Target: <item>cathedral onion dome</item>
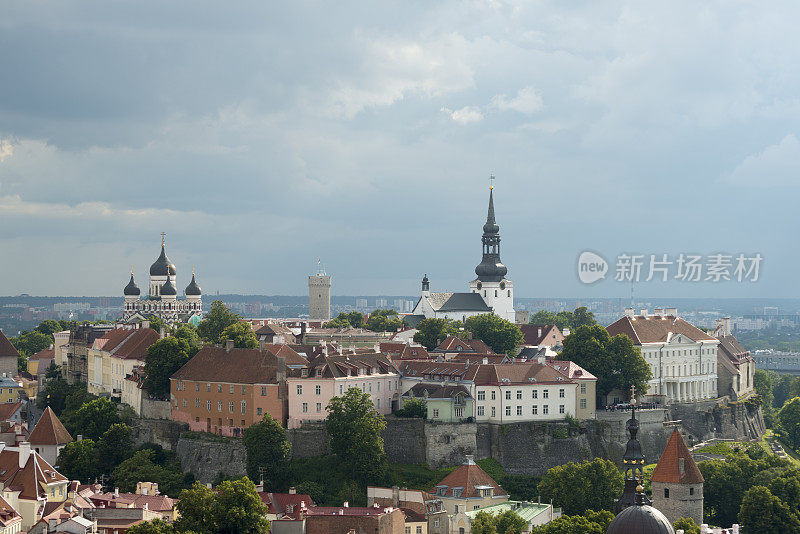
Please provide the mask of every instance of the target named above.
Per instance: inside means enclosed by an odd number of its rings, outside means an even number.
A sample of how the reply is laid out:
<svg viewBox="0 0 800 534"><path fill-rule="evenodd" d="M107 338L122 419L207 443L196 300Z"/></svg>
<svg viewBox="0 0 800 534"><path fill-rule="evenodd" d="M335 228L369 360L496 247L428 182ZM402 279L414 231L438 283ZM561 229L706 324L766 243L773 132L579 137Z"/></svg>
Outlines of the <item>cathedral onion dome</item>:
<svg viewBox="0 0 800 534"><path fill-rule="evenodd" d="M194 272L190 284L186 288L184 293L188 296L201 296L201 289L196 282Z"/></svg>
<svg viewBox="0 0 800 534"><path fill-rule="evenodd" d="M172 296L177 295L177 291L168 274L167 281L161 286L160 293L163 296Z"/></svg>
<svg viewBox="0 0 800 534"><path fill-rule="evenodd" d="M135 284L133 273L131 276L129 283L125 286L124 291L124 296L140 296L140 291L139 287Z"/></svg>
<svg viewBox="0 0 800 534"><path fill-rule="evenodd" d="M643 504L643 490L640 485L637 489L637 502L632 506L627 507L618 514L608 527L606 534L674 534L674 530L668 519L657 509L651 506Z"/></svg>
<svg viewBox="0 0 800 534"><path fill-rule="evenodd" d="M150 276L159 276L176 275L176 270L175 266L166 255L163 242L161 252L157 260L150 266Z"/></svg>

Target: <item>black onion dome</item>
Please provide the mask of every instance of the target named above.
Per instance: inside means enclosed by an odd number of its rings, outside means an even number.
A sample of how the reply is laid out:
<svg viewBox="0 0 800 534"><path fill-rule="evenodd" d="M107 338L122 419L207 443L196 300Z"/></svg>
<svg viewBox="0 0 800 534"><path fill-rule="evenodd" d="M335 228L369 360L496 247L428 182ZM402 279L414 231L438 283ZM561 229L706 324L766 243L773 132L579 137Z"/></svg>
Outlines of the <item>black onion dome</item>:
<svg viewBox="0 0 800 534"><path fill-rule="evenodd" d="M493 190L490 190L490 196L486 222L483 227L482 246L483 244L482 260L479 265L475 268L475 272L481 282L499 282L505 277L508 271L506 267L500 262L500 243L499 226L496 222L493 200Z"/></svg>
<svg viewBox="0 0 800 534"><path fill-rule="evenodd" d="M606 534L675 534L672 526L667 518L660 511L653 507L648 505L634 505L626 508L618 514L608 527Z"/></svg>
<svg viewBox="0 0 800 534"><path fill-rule="evenodd" d="M150 267L150 276L159 276L176 275L176 270L175 266L166 255L164 245L162 244L161 252L158 258Z"/></svg>
<svg viewBox="0 0 800 534"><path fill-rule="evenodd" d="M177 295L177 290L175 286L168 275L167 281L161 286L160 294L169 296L173 295Z"/></svg>
<svg viewBox="0 0 800 534"><path fill-rule="evenodd" d="M190 284L186 288L184 293L188 296L201 296L201 289L196 282L194 272Z"/></svg>
<svg viewBox="0 0 800 534"><path fill-rule="evenodd" d="M507 273L507 268L500 262L499 258L484 257L483 261L474 270L480 281L492 281L497 282L503 279Z"/></svg>
<svg viewBox="0 0 800 534"><path fill-rule="evenodd" d="M124 291L124 296L140 296L140 291L139 287L135 284L133 273L131 275L129 283L125 286Z"/></svg>

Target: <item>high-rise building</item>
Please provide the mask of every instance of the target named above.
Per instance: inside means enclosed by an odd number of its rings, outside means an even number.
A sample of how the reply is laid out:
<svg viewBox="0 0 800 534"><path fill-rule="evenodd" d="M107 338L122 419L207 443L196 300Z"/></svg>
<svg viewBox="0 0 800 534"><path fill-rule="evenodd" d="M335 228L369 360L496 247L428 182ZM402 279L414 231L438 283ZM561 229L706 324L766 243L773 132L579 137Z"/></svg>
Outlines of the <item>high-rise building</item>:
<svg viewBox="0 0 800 534"><path fill-rule="evenodd" d="M327 321L331 319L330 302L331 276L326 274L319 261L317 273L308 277L309 295L309 307L310 305L309 320L315 320Z"/></svg>

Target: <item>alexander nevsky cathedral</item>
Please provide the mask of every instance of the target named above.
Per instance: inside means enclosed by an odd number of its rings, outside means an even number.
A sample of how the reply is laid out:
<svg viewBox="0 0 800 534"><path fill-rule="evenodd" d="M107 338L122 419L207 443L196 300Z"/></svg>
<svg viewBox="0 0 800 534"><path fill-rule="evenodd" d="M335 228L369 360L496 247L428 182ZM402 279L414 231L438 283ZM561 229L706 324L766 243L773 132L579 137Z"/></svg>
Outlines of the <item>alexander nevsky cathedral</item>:
<svg viewBox="0 0 800 534"><path fill-rule="evenodd" d="M166 255L163 233L160 255L150 268L149 293L142 299L141 292L134 280L134 275L131 271L130 281L124 289L123 321L132 323L147 319L152 315L160 318L169 324L192 322L198 322L202 316L202 308L201 289L196 282L194 272L190 283L185 289L185 298L179 299L176 287L177 279L177 271L175 266Z"/></svg>

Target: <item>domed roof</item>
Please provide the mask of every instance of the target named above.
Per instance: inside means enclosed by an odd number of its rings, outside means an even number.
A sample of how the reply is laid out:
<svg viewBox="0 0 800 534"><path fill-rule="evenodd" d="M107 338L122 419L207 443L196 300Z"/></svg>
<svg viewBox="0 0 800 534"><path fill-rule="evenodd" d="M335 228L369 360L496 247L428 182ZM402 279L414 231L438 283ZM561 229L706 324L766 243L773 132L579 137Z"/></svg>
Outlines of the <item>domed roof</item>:
<svg viewBox="0 0 800 534"><path fill-rule="evenodd" d="M192 278L190 284L186 288L184 293L188 296L197 296L201 295L201 288L197 284L195 280L195 276L193 272Z"/></svg>
<svg viewBox="0 0 800 534"><path fill-rule="evenodd" d="M492 258L491 255L484 255L484 257L480 264L475 268L475 272L479 280L486 282L491 281L497 282L503 279L507 273L507 268L500 262L499 258Z"/></svg>
<svg viewBox="0 0 800 534"><path fill-rule="evenodd" d="M168 296L177 295L177 290L173 283L168 275L167 281L161 286L160 293L163 297L165 295Z"/></svg>
<svg viewBox="0 0 800 534"><path fill-rule="evenodd" d="M159 276L176 275L176 270L175 266L166 255L164 243L162 243L161 253L155 262L150 266L150 276Z"/></svg>
<svg viewBox="0 0 800 534"><path fill-rule="evenodd" d="M124 296L140 296L140 290L134 281L134 277L132 273L131 275L129 283L125 286L124 291Z"/></svg>
<svg viewBox="0 0 800 534"><path fill-rule="evenodd" d="M605 534L674 534L674 529L666 517L660 511L653 507L648 505L634 505L626 508L618 514L609 526Z"/></svg>

